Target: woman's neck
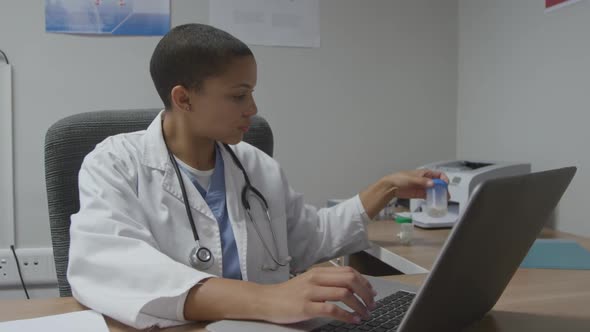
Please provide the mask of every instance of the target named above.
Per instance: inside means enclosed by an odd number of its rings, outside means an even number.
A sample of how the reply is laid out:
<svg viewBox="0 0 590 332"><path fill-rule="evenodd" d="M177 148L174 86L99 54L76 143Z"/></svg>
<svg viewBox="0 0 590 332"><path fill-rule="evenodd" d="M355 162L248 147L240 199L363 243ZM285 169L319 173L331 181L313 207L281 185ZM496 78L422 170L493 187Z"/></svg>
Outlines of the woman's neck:
<svg viewBox="0 0 590 332"><path fill-rule="evenodd" d="M165 140L169 150L178 158L188 165L199 170L209 170L215 168L215 141L208 138L194 136L189 130L186 125L188 122L181 119L176 115L168 111L163 114L163 123L162 123Z"/></svg>

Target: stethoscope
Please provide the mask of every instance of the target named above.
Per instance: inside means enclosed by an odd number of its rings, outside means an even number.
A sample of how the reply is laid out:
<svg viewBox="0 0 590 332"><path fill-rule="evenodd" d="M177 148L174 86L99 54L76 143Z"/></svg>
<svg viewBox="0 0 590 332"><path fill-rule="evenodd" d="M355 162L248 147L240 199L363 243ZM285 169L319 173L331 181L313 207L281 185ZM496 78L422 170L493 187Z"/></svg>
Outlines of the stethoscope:
<svg viewBox="0 0 590 332"><path fill-rule="evenodd" d="M231 148L226 144L222 144L229 154L236 165L242 172L246 183L241 194L241 200L246 212L256 231L266 251L276 265L270 266L266 264L262 266L262 270L268 270L275 271L280 267L286 267L292 259L288 255L283 262L279 262L278 258L278 248L275 233L273 229L269 212L269 207L267 202L263 195L252 185L246 172L243 166ZM195 241L195 245L189 253L189 262L192 267L201 271L209 269L214 263L214 257L211 251L207 247L201 246L193 217L189 205L185 187L177 161L169 149L164 138L164 142L166 146L169 157L179 181L186 211L191 227ZM247 196L255 197L264 209L267 220L273 239L273 244L277 257L275 257L270 250L251 214L251 207Z"/></svg>

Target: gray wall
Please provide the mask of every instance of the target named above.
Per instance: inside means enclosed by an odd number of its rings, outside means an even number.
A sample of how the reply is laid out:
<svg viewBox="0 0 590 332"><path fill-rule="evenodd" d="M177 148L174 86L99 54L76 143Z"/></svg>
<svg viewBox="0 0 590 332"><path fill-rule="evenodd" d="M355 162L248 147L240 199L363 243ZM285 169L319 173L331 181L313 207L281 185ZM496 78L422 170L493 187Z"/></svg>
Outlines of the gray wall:
<svg viewBox="0 0 590 332"><path fill-rule="evenodd" d="M406 1L378 0L321 0L321 49L252 47L259 64L259 85L255 91L260 113L270 121L276 135L276 157L284 167L294 188L305 193L308 202L321 206L327 198L341 198L353 195L365 186L392 171L411 168L430 161L455 158L457 74L457 1L421 0ZM49 34L44 33L44 5L42 0L29 1L10 0L0 2L0 47L7 52L14 66L14 113L17 243L19 247L50 247L43 163L43 142L47 127L62 117L90 110L154 107L161 105L148 74L148 62L158 37L95 37ZM174 0L172 4L172 23L208 22L208 1Z"/></svg>
<svg viewBox="0 0 590 332"><path fill-rule="evenodd" d="M486 0L459 0L459 51L458 132L457 149L459 158L481 158L532 162L534 171L569 165L579 166L578 173L560 205L556 227L561 230L590 235L590 225L587 214L590 156L587 145L590 140L588 108L590 104L590 44L588 36L590 29L590 2L585 1L545 15L542 1Z"/></svg>

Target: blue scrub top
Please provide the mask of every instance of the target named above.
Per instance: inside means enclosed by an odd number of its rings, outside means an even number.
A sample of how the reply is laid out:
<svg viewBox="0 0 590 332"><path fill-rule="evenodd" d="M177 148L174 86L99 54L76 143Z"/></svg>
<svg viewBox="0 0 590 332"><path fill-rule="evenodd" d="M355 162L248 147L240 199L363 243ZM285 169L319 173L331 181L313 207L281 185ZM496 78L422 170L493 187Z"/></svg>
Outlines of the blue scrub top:
<svg viewBox="0 0 590 332"><path fill-rule="evenodd" d="M215 168L210 180L209 188L206 190L198 183L197 179L191 172L180 165L182 169L189 177L211 210L217 221L219 226L221 239L223 271L222 272L224 278L242 280L237 247L227 209L225 179L224 162L219 148L216 143L215 149L216 153Z"/></svg>

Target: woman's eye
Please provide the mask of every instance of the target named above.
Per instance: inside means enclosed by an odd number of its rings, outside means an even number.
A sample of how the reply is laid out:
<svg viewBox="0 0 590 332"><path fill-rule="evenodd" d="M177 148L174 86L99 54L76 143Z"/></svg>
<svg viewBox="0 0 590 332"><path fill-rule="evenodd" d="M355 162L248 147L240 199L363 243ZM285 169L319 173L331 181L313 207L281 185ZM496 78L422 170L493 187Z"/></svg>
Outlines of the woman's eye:
<svg viewBox="0 0 590 332"><path fill-rule="evenodd" d="M246 95L239 95L237 96L233 96L233 99L237 101L241 101L245 99Z"/></svg>

